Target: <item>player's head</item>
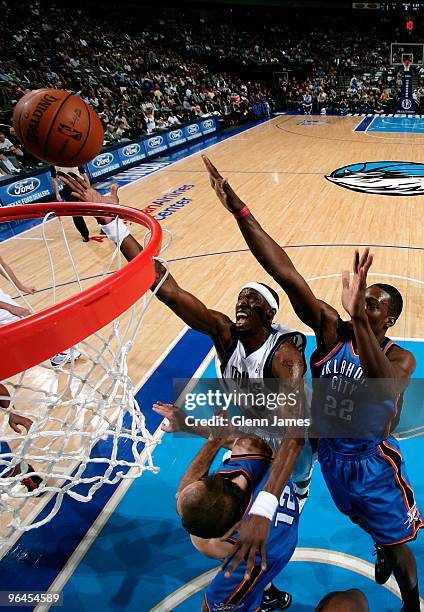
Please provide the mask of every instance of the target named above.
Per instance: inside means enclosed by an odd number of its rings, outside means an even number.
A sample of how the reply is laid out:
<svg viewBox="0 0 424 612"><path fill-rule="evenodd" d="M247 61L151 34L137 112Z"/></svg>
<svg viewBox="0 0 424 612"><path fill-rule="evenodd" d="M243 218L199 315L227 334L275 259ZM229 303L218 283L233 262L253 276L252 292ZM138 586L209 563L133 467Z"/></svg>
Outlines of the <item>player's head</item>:
<svg viewBox="0 0 424 612"><path fill-rule="evenodd" d="M382 332L393 326L400 315L403 307L403 300L399 291L394 287L390 285L381 283L377 283L367 287L365 296L366 302L366 311L371 327L375 333Z"/></svg>
<svg viewBox="0 0 424 612"><path fill-rule="evenodd" d="M243 286L238 296L236 307L236 325L238 333L249 334L255 334L261 327L270 328L273 319L279 307L279 297L275 290L263 283L250 282Z"/></svg>
<svg viewBox="0 0 424 612"><path fill-rule="evenodd" d="M4 142L6 138L6 134L4 132L0 131L0 142Z"/></svg>
<svg viewBox="0 0 424 612"><path fill-rule="evenodd" d="M360 589L349 589L351 590L334 592L330 593L323 598L315 609L315 612L369 612L369 608L367 599Z"/></svg>
<svg viewBox="0 0 424 612"><path fill-rule="evenodd" d="M180 516L183 527L192 535L207 539L221 537L234 525L240 520L244 513L248 502L246 493L235 483L219 474L212 474L187 486L180 492L177 502L177 510Z"/></svg>

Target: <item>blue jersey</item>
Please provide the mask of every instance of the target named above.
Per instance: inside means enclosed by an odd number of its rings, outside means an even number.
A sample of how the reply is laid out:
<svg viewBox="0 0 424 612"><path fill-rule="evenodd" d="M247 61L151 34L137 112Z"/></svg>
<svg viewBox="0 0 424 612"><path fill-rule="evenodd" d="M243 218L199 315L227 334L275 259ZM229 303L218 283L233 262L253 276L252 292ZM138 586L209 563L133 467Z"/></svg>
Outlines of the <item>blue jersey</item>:
<svg viewBox="0 0 424 612"><path fill-rule="evenodd" d="M395 400L373 399L372 389L365 378L358 354L354 351L352 340L344 342L340 341L324 358L317 360L314 353L311 358L311 368L314 385L312 404L312 419L316 426L320 437L327 439L327 443L336 451L355 454L374 447L387 438L396 425L402 402L402 395ZM380 348L386 354L395 344L389 338L384 338Z"/></svg>
<svg viewBox="0 0 424 612"><path fill-rule="evenodd" d="M261 570L260 556L257 557L256 564L250 578L245 580L244 575L246 567L246 562L241 563L229 578L224 578L224 571L220 570L207 589L205 595L205 602L207 609L215 612L222 611L236 611L251 612L259 609L264 589L287 564L293 554L297 544L298 532L298 503L294 494L293 485L289 482L282 493L267 542L267 567L265 571ZM271 459L258 455L239 455L224 460L222 467L217 473L227 474L232 478L242 473L248 481L249 503L246 514L250 508L252 503L265 484L271 463ZM236 537L229 540L234 542Z"/></svg>

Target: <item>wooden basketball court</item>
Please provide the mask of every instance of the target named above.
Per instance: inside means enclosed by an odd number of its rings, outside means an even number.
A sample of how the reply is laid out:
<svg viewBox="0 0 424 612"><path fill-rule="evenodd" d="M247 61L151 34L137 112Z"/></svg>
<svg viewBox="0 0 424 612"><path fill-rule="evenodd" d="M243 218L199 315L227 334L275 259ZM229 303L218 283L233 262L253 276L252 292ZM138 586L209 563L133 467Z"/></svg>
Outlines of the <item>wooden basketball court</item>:
<svg viewBox="0 0 424 612"><path fill-rule="evenodd" d="M351 164L384 161L424 162L424 135L396 133L380 134L354 131L362 117L331 117L308 119L297 116L279 116L209 147L205 152L249 207L263 226L280 244L285 246L298 269L311 283L317 295L343 312L340 300L342 271L351 267L355 247L371 246L376 258L369 275L370 282L386 282L397 286L404 298L404 311L391 336L408 340L424 338L424 320L421 305L424 279L423 212L422 196L383 196L348 190L325 179L336 169ZM162 227L172 232L172 243L164 256L170 263L171 272L182 287L193 293L211 308L233 315L239 288L247 281L263 281L277 288L248 251L232 216L221 206L212 190L199 151L121 189L121 202L142 209L182 186L188 186L183 195L188 201L161 221ZM161 303L154 301L151 305L129 359L130 374L135 383L142 380L184 327L183 323ZM28 299L36 309L48 305L51 282L40 226L0 245L1 254L23 282L34 285L40 290ZM66 218L65 223L73 255L85 285L95 282L112 250L107 241L95 240L83 245L71 221ZM58 297L68 296L77 291L69 270L69 262L59 240L59 224L55 220L46 226L57 273ZM308 333L283 295L278 320ZM44 372L35 368L34 384L49 384L43 378ZM91 235L98 235L96 222L89 220ZM13 292L4 279L0 279L0 287L8 292ZM141 239L142 231L135 227L135 235ZM76 367L83 369L84 359Z"/></svg>

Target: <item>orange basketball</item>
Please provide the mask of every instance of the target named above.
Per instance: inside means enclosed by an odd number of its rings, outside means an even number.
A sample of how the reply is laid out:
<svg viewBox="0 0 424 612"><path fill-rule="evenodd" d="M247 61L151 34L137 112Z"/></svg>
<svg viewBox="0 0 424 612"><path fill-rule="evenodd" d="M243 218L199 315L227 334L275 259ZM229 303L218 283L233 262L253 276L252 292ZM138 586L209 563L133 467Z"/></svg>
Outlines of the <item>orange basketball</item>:
<svg viewBox="0 0 424 612"><path fill-rule="evenodd" d="M18 138L24 147L32 154L39 159L54 165L69 167L82 165L93 159L100 151L103 143L104 133L102 124L96 112L78 96L66 91L54 89L39 89L28 93L17 102L13 114L13 124Z"/></svg>

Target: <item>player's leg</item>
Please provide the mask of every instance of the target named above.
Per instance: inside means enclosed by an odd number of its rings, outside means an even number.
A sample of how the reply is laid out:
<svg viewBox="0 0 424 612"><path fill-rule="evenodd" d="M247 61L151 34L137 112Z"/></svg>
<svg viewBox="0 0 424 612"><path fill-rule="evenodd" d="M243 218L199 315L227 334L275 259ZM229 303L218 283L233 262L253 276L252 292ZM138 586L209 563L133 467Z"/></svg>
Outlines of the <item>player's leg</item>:
<svg viewBox="0 0 424 612"><path fill-rule="evenodd" d="M351 589L346 591L339 591L330 593L323 598L315 609L315 612L369 612L369 608L367 599L361 590L355 589Z"/></svg>
<svg viewBox="0 0 424 612"><path fill-rule="evenodd" d="M331 451L329 445L320 441L319 455L324 478L337 507L371 535L375 542L379 544L391 566L400 588L406 612L418 612L420 608L415 560L410 550L405 545L406 541L414 539L423 522L416 504L413 491L408 481L405 466L397 443L392 437L376 447L374 451L363 456L352 457L348 460Z"/></svg>
<svg viewBox="0 0 424 612"><path fill-rule="evenodd" d="M89 240L89 231L83 216L74 216L73 219L74 224L77 229L82 237L82 238L84 242L88 242Z"/></svg>
<svg viewBox="0 0 424 612"><path fill-rule="evenodd" d="M294 491L299 503L299 512L301 513L309 495L310 484L315 464L317 460L317 454L316 449L313 445L310 440L306 440L303 448L298 458L293 472L291 477L294 487Z"/></svg>
<svg viewBox="0 0 424 612"><path fill-rule="evenodd" d="M382 546L384 553L392 568L401 593L405 612L420 612L420 602L418 586L417 570L415 557L409 547L404 543L392 546L388 545Z"/></svg>

